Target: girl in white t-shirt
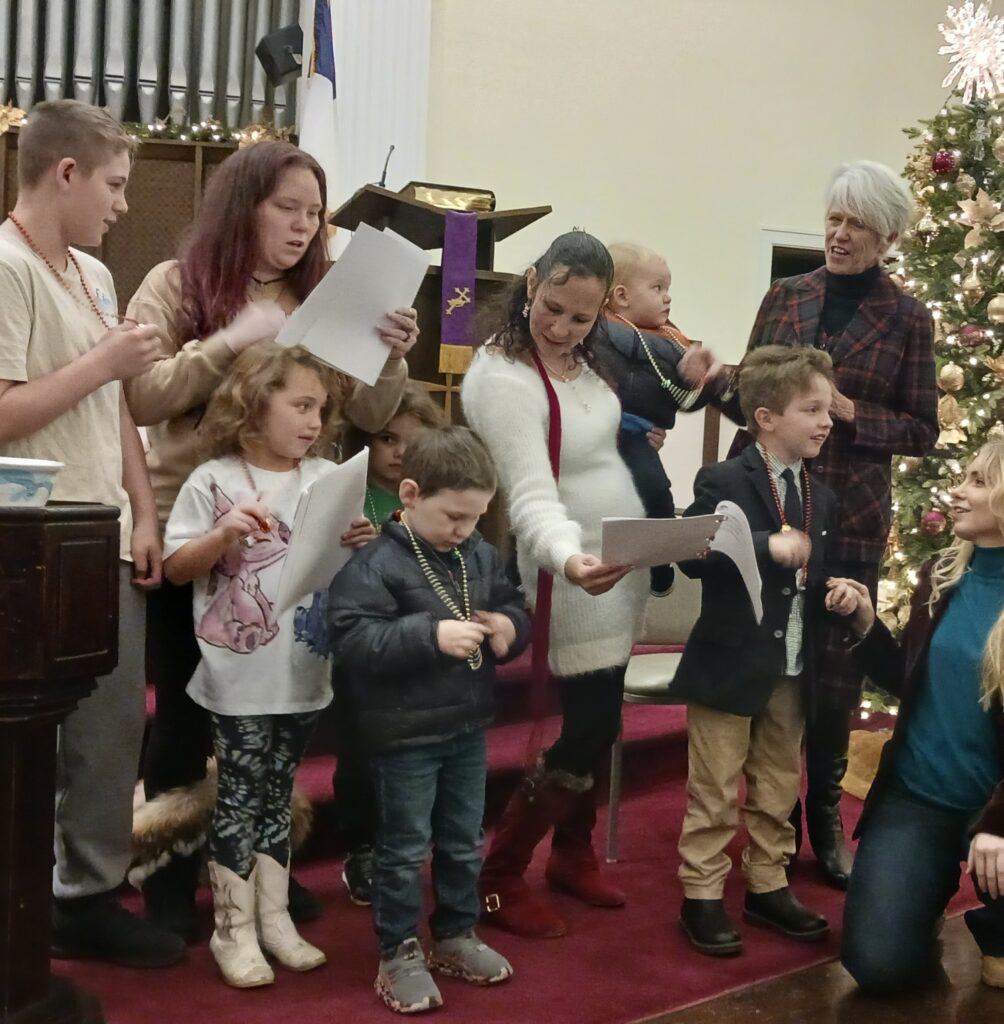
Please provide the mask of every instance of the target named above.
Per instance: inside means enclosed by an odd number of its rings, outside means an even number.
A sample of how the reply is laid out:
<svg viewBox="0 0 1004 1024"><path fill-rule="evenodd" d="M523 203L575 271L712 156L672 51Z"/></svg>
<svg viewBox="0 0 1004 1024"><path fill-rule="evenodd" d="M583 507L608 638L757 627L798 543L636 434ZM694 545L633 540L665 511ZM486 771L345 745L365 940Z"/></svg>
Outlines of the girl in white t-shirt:
<svg viewBox="0 0 1004 1024"><path fill-rule="evenodd" d="M194 621L202 659L187 689L191 698L210 712L218 773L218 793L209 844L216 927L209 945L226 982L239 988L270 984L274 976L261 947L290 969L307 971L325 962L325 954L299 937L287 910L290 812L293 779L320 711L331 700L330 665L321 593L280 615L275 603L297 500L303 488L335 467L316 454L330 445L337 376L315 362L305 348L263 343L241 353L212 399L201 427L211 459L197 468L182 487L166 526L164 574L176 585L194 581ZM348 541L362 544L375 534L368 520L359 520Z"/></svg>

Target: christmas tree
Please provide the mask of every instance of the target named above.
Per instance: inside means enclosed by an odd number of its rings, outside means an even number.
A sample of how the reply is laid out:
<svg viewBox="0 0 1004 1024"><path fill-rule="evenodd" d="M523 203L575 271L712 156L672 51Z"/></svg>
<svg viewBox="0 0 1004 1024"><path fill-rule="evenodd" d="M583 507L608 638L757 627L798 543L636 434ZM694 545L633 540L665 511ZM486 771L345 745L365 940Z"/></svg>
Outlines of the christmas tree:
<svg viewBox="0 0 1004 1024"><path fill-rule="evenodd" d="M896 458L893 464L893 522L879 595L879 613L894 630L906 622L910 598L920 566L950 541L948 491L974 452L989 438L1004 438L1004 143L1004 19L991 16L985 3L975 10L972 2L948 10L949 26L939 25L947 43L939 52L950 55L953 66L944 84L957 90L935 117L905 131L917 144L905 172L917 199L918 220L903 241L895 270L906 290L928 306L934 320L940 432L935 451L923 458Z"/></svg>

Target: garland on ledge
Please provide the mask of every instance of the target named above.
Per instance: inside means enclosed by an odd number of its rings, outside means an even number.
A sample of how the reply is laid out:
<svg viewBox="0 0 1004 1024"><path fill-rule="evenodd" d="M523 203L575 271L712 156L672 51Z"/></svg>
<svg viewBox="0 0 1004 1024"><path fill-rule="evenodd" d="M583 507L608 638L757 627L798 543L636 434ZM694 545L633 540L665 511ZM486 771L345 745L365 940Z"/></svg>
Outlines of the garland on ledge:
<svg viewBox="0 0 1004 1024"><path fill-rule="evenodd" d="M274 124L266 122L252 124L233 130L228 130L218 121L211 118L192 124L177 124L170 117L166 119L156 119L151 123L122 123L129 134L139 139L205 142L237 142L240 149L260 141L273 140L289 141L294 133L292 128L277 128ZM29 114L9 103L0 107L0 136L13 127L21 127L27 120Z"/></svg>
<svg viewBox="0 0 1004 1024"><path fill-rule="evenodd" d="M163 120L158 118L153 123L125 123L124 127L136 138L156 140L160 139L203 142L237 142L240 148L262 141L273 140L289 141L294 133L291 128L277 128L273 123L263 122L245 126L238 129L228 130L218 121L212 118L191 124L177 124L169 118Z"/></svg>

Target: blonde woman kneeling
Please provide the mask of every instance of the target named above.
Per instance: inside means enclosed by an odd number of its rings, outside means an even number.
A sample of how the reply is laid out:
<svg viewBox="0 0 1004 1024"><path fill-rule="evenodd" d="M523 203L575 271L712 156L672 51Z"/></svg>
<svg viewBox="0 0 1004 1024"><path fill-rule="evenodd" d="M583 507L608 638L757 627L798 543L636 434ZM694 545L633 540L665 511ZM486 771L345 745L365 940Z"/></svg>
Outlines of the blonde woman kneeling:
<svg viewBox="0 0 1004 1024"><path fill-rule="evenodd" d="M966 921L983 955L983 982L1004 989L1004 608L1004 442L983 446L968 466L964 480L951 492L955 539L951 545L924 568L913 596L911 616L900 644L876 618L866 587L850 579L831 579L828 601L841 614L852 608L851 627L862 638L853 651L862 668L879 686L900 696L901 706L894 735L887 746L857 830L861 837L845 907L842 963L863 989L876 992L901 991L920 986L936 966L936 925L959 885L963 860L985 905L966 914Z"/></svg>

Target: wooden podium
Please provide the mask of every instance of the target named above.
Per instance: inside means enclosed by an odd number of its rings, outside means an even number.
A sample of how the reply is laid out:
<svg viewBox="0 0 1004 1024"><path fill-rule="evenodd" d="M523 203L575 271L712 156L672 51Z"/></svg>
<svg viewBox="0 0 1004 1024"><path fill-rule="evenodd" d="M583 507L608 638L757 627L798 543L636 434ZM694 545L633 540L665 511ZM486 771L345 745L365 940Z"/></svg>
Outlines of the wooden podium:
<svg viewBox="0 0 1004 1024"><path fill-rule="evenodd" d="M0 1020L4 1024L75 1024L104 1021L98 1001L77 992L69 982L51 976L49 946L51 920L56 734L58 724L93 687L94 677L109 673L117 663L119 510L99 505L55 503L44 508L0 508L0 777L4 780L0 801Z"/></svg>
<svg viewBox="0 0 1004 1024"><path fill-rule="evenodd" d="M493 268L495 244L552 212L550 206L500 211L494 209L494 196L490 191L427 183L412 182L398 193L373 185L366 185L331 215L330 224L353 231L363 222L381 231L385 226L425 250L441 249L444 241L445 215L450 209L465 209L476 214L478 221L475 284L475 300L479 307L494 303L510 286L517 275L495 272ZM447 415L455 421L458 417L452 398L459 389L459 372L441 369L440 360L442 271L435 265L428 271L415 302L421 335L418 343L408 356L410 378L424 384L430 392L441 394ZM418 197L436 198L436 204ZM466 199L474 200L474 204L462 205Z"/></svg>

